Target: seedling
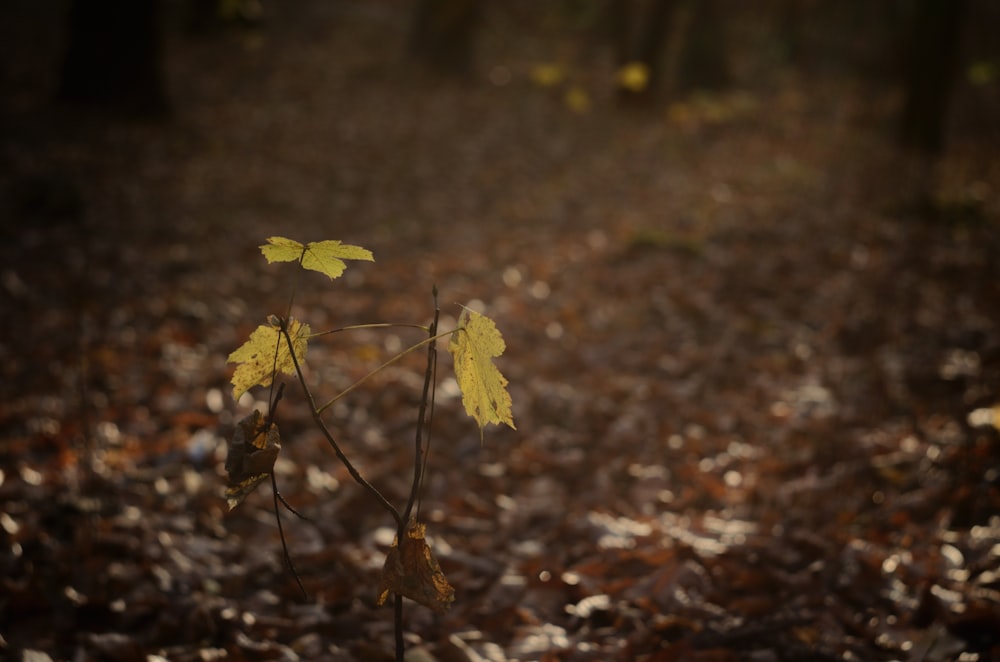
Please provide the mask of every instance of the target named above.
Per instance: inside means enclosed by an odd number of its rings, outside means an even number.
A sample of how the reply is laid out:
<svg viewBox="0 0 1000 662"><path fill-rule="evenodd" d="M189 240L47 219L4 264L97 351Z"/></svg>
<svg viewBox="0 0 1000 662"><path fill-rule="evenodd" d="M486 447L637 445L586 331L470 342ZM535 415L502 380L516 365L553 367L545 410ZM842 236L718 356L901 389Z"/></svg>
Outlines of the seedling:
<svg viewBox="0 0 1000 662"><path fill-rule="evenodd" d="M286 561L301 590L306 593L290 559L281 524L279 501L293 513L301 517L279 494L273 468L281 448L276 411L283 394L283 383L274 389L278 374L295 375L318 430L355 481L372 496L393 519L397 536L383 566L375 603L381 605L394 595L396 660L402 661L404 652L402 617L403 596L443 614L454 599L454 589L449 585L426 541L426 525L415 515L425 472L431 415L433 411L437 362L436 343L446 337L465 411L479 424L481 438L487 424L504 424L514 428L507 380L492 362L506 347L492 319L466 308L462 310L456 328L444 331L437 329L440 313L434 288L434 318L429 326L414 324L363 324L314 333L309 325L291 317L292 296L285 316L272 315L252 332L248 340L227 358L237 366L232 378L234 400L253 387L270 387L267 416L256 410L240 421L230 443L226 466L229 479L225 494L231 511L262 482L270 477L274 498L274 509ZM332 404L401 357L426 347L427 361L415 429L413 474L408 498L402 509L393 504L355 468L323 418ZM310 341L336 332L365 328L387 328L397 326L423 329L427 337L403 350L320 406L302 371ZM282 237L271 237L260 248L268 262L296 262L302 269L320 272L332 280L344 274L347 260L374 260L370 250L336 241L302 243Z"/></svg>

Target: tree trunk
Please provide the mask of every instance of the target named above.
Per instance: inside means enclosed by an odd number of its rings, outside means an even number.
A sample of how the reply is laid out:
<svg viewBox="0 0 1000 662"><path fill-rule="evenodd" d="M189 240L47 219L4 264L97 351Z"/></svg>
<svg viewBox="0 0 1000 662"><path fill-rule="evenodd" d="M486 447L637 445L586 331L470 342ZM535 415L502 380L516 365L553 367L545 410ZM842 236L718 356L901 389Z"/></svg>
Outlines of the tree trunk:
<svg viewBox="0 0 1000 662"><path fill-rule="evenodd" d="M193 35L211 35L232 27L252 28L259 27L263 21L263 8L259 0L185 0L185 16L186 30Z"/></svg>
<svg viewBox="0 0 1000 662"><path fill-rule="evenodd" d="M716 0L695 0L692 4L692 14L688 28L685 33L678 69L677 87L680 92L687 92L695 90L714 90L726 87L731 81L726 55L724 32Z"/></svg>
<svg viewBox="0 0 1000 662"><path fill-rule="evenodd" d="M68 46L64 58L57 95L60 101L84 104L98 108L148 116L165 115L168 109L160 36L160 8L158 0L74 0L70 9Z"/></svg>
<svg viewBox="0 0 1000 662"><path fill-rule="evenodd" d="M658 94L663 72L665 44L677 11L677 0L652 0L647 3L646 11L637 17L633 2L623 3L616 10L615 28L621 33L616 40L616 55L620 67L633 63L638 63L644 66L648 76L646 83L641 89L621 86L618 89L620 102L630 104L647 105L653 101ZM637 33L633 40L632 36L633 32Z"/></svg>
<svg viewBox="0 0 1000 662"><path fill-rule="evenodd" d="M419 0L416 6L409 46L409 53L413 58L437 72L457 76L467 75L473 69L475 36L482 13L482 0Z"/></svg>
<svg viewBox="0 0 1000 662"><path fill-rule="evenodd" d="M900 139L902 146L931 157L938 156L943 150L947 113L953 90L959 63L959 49L963 19L969 4L967 0L921 0L916 8L911 42L908 46L905 99L900 126Z"/></svg>

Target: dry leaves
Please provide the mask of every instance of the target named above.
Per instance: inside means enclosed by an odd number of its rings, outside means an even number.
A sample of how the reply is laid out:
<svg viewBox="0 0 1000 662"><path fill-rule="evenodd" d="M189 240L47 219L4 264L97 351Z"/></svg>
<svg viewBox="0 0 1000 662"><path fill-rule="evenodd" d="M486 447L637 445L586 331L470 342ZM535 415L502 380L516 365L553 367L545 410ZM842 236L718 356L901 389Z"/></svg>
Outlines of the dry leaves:
<svg viewBox="0 0 1000 662"><path fill-rule="evenodd" d="M454 590L443 574L425 539L425 524L412 521L407 525L406 534L401 542L397 539L388 553L383 567L376 604L381 605L385 603L390 593L402 595L430 608L438 613L444 613L454 600Z"/></svg>
<svg viewBox="0 0 1000 662"><path fill-rule="evenodd" d="M272 423L265 431L265 421L260 411L255 410L239 422L230 442L225 468L228 476L228 483L225 494L230 511L241 503L249 493L253 491L257 485L269 477L280 450L280 439L277 426Z"/></svg>

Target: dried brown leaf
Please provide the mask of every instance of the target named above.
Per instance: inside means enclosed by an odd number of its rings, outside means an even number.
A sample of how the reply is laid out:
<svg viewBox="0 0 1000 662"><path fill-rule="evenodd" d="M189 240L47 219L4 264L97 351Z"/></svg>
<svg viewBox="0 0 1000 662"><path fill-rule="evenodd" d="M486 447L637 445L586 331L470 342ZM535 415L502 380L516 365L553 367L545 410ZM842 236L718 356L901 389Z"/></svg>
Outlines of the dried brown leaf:
<svg viewBox="0 0 1000 662"><path fill-rule="evenodd" d="M397 539L388 553L382 571L377 601L378 606L384 604L390 592L405 596L439 613L444 613L454 600L454 590L445 577L425 540L425 525L411 520L406 530L406 535L401 542Z"/></svg>

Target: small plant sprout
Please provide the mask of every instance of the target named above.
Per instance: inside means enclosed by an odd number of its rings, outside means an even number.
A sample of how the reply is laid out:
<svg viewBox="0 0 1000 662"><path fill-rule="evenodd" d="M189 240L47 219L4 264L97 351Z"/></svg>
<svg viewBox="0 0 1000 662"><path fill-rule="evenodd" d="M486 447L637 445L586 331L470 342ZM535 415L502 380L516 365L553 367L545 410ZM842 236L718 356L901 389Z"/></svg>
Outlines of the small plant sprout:
<svg viewBox="0 0 1000 662"><path fill-rule="evenodd" d="M294 375L309 406L315 425L352 477L393 518L397 536L384 562L375 603L384 605L392 594L394 601L396 659L402 661L404 652L402 617L403 596L442 614L453 603L455 591L444 575L426 540L426 524L418 520L420 491L426 468L430 421L433 410L437 362L437 341L446 337L466 413L476 421L482 436L485 425L502 424L514 428L512 405L505 378L492 361L505 351L505 342L492 319L468 309L462 309L456 328L444 331L438 330L437 288L433 289L434 313L431 325L375 323L351 326L315 333L308 324L290 317L293 293L285 316L270 315L227 360L237 365L231 380L236 401L252 387L270 387L267 415L256 410L239 422L229 445L226 467L228 482L225 494L230 510L239 505L259 484L270 478L273 490L274 510L286 562L302 593L306 593L291 561L281 525L279 501L291 512L302 518L279 494L273 468L281 448L276 409L283 395L284 382L275 387L278 375ZM427 355L422 391L416 414L413 472L408 499L401 507L392 503L360 473L323 419L330 405L405 355L424 348ZM303 372L309 342L335 332L363 328L388 328L398 326L423 329L427 336L403 350L320 406ZM305 243L282 237L271 237L259 248L268 262L296 262L302 269L320 272L333 281L344 273L349 260L374 261L371 251L333 240Z"/></svg>

